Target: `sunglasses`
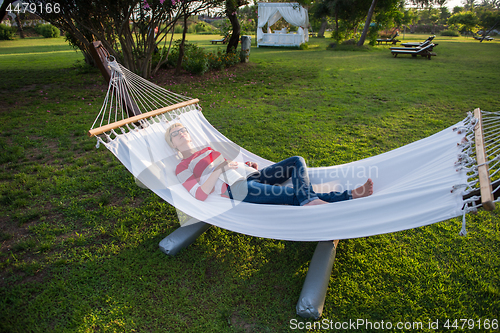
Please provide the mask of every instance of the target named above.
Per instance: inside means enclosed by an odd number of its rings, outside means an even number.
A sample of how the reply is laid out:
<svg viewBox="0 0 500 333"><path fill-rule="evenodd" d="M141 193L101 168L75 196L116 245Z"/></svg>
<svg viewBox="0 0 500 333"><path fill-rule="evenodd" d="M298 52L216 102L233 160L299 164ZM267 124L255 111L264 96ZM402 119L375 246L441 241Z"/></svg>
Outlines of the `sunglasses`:
<svg viewBox="0 0 500 333"><path fill-rule="evenodd" d="M171 132L170 136L173 137L179 136L178 135L183 133L188 132L186 128L184 127L183 127L178 130Z"/></svg>

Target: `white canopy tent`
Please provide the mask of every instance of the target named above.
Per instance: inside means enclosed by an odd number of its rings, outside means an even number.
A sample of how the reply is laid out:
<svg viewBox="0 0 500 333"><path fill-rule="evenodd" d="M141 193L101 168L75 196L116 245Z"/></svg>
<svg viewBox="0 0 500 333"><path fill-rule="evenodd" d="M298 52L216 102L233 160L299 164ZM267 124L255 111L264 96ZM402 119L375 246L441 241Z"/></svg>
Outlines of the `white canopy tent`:
<svg viewBox="0 0 500 333"><path fill-rule="evenodd" d="M297 46L309 40L308 29L309 24L308 11L297 3L267 3L259 2L258 7L257 47L262 46ZM285 29L283 30L272 32L270 27L277 22L277 21L282 18L292 25L299 27L297 33L287 33ZM263 32L263 27L267 24L267 32Z"/></svg>

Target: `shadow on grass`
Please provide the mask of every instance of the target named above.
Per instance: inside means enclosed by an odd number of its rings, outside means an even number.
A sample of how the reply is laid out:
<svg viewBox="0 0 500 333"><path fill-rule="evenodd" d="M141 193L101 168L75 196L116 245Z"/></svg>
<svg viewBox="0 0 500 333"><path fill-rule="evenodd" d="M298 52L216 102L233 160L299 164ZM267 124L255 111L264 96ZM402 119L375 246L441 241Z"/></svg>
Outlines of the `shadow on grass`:
<svg viewBox="0 0 500 333"><path fill-rule="evenodd" d="M239 329L251 327L258 331L269 319L286 326L286 321L295 317L295 307L315 243L280 242L244 236L218 229L212 228L191 246L174 257L165 256L158 248L158 243L164 235L153 237L105 256L96 253L72 263L57 262L46 268L47 273L41 282L31 278L24 286L0 289L1 331L20 331L33 329L35 324L39 331L89 330L162 330L172 332L197 331L201 328L210 332L226 331L231 327ZM256 308L266 319L255 320L251 308ZM272 311L266 314L265 309L280 309L279 314ZM27 318L26 313L36 313L36 318ZM196 328L190 325L197 321Z"/></svg>

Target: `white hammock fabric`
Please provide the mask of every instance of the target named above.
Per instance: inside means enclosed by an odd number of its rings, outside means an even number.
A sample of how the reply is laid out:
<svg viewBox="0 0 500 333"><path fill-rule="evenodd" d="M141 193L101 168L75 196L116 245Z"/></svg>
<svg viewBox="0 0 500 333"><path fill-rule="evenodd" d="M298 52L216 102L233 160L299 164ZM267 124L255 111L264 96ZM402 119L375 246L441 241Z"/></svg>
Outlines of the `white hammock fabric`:
<svg viewBox="0 0 500 333"><path fill-rule="evenodd" d="M472 131L475 119L470 115L464 120L432 136L380 155L342 165L307 169L316 192L342 191L362 185L370 177L374 182L374 194L369 197L316 206L291 206L261 205L229 200L213 193L205 202L195 199L178 181L174 171L181 158L168 146L164 138L165 131L173 123L180 122L187 128L195 145L200 148L210 146L236 161L255 161L262 168L273 163L258 156L236 145L216 130L205 118L198 105L190 105L141 122L142 128L132 125L121 129L121 135L112 130L98 138L137 179L177 209L201 221L236 232L259 237L299 241L317 241L363 237L419 227L463 215L472 209L474 197L465 202L462 195L475 188L474 176L473 153L468 153L472 139L465 141ZM126 79L122 76L109 91L108 96L120 90ZM110 103L108 97L105 104Z"/></svg>

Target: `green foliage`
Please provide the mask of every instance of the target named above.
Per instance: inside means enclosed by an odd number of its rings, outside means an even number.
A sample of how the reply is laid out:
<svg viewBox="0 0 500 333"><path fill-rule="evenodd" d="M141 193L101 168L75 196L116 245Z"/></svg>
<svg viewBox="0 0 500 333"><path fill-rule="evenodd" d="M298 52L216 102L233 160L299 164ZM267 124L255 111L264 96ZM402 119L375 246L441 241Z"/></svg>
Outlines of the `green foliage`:
<svg viewBox="0 0 500 333"><path fill-rule="evenodd" d="M12 27L2 24L0 24L0 40L10 40L14 38L15 33L15 29Z"/></svg>
<svg viewBox="0 0 500 333"><path fill-rule="evenodd" d="M185 55L184 53L182 68L190 73L200 75L204 74L210 70L218 70L231 67L240 62L239 54L235 53L228 53L224 52L219 49L215 52L208 52L195 44L189 43L185 43ZM174 68L177 66L177 62L179 55L179 47L181 40L176 40L171 50L166 65L168 67Z"/></svg>
<svg viewBox="0 0 500 333"><path fill-rule="evenodd" d="M184 29L182 25L178 24L177 24L174 29L175 33L177 34L181 34L183 33L183 29Z"/></svg>
<svg viewBox="0 0 500 333"><path fill-rule="evenodd" d="M232 30L232 26L230 20L226 18L227 19L222 20L222 22L219 27L221 35L225 36L231 32Z"/></svg>
<svg viewBox="0 0 500 333"><path fill-rule="evenodd" d="M451 15L452 15L447 7L442 7L440 8L439 23L444 24L445 24Z"/></svg>
<svg viewBox="0 0 500 333"><path fill-rule="evenodd" d="M241 31L242 34L254 34L257 28L257 21L253 19L249 18L250 19L239 19ZM291 28L293 27L295 26L291 26Z"/></svg>
<svg viewBox="0 0 500 333"><path fill-rule="evenodd" d="M500 9L483 8L479 8L475 11L478 17L478 26L485 32L492 28L500 19ZM497 26L497 31L498 29L498 24Z"/></svg>
<svg viewBox="0 0 500 333"><path fill-rule="evenodd" d="M370 27L368 34L369 45L371 46L375 46L377 44L377 40L379 36L378 30L377 27Z"/></svg>
<svg viewBox="0 0 500 333"><path fill-rule="evenodd" d="M197 33L209 33L213 32L215 28L211 25L203 21L200 21L196 23L194 27L194 31Z"/></svg>
<svg viewBox="0 0 500 333"><path fill-rule="evenodd" d="M240 57L237 52L231 53L226 53L221 50L217 50L215 53L211 52L207 53L206 56L208 60L209 68L215 70L232 67L240 62Z"/></svg>
<svg viewBox="0 0 500 333"><path fill-rule="evenodd" d="M299 45L299 49L302 50L307 50L309 48L309 44L307 43L303 43Z"/></svg>
<svg viewBox="0 0 500 333"><path fill-rule="evenodd" d="M202 34L206 34L215 33L213 32L217 30L217 28L210 24L206 22L197 20L193 21L192 20L188 20L188 26L187 33L193 34L195 33ZM174 29L175 33L180 34L182 34L184 29L183 24L177 24Z"/></svg>
<svg viewBox="0 0 500 333"><path fill-rule="evenodd" d="M454 30L443 30L445 31L441 31L440 34L442 36L459 37L460 35L460 33L458 31Z"/></svg>
<svg viewBox="0 0 500 333"><path fill-rule="evenodd" d="M187 71L193 74L201 75L207 72L209 68L208 65L208 60L205 53L204 49L200 47L195 44L191 44L187 43L185 46L185 52L182 64L183 68Z"/></svg>
<svg viewBox="0 0 500 333"><path fill-rule="evenodd" d="M434 8L431 7L418 11L419 17L419 24L436 24L440 23L440 18L441 12L438 8ZM447 21L443 22L444 23Z"/></svg>
<svg viewBox="0 0 500 333"><path fill-rule="evenodd" d="M448 20L448 24L451 25L458 27L460 31L467 32L472 31L472 30L478 23L478 19L474 12L462 12L452 15Z"/></svg>
<svg viewBox="0 0 500 333"><path fill-rule="evenodd" d="M60 33L59 29L53 25L49 24L40 24L35 27L35 31L39 34L46 38L55 38L59 37Z"/></svg>

